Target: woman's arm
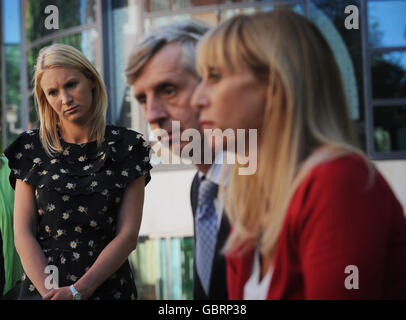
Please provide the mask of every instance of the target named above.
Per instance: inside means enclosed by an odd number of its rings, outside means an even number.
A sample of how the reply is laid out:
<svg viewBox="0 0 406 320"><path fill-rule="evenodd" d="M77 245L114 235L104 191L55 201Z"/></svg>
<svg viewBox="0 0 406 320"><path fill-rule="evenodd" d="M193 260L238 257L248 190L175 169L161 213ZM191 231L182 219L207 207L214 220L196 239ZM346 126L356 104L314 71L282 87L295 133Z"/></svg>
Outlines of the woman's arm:
<svg viewBox="0 0 406 320"><path fill-rule="evenodd" d="M44 272L47 262L46 258L35 236L37 222L35 208L34 191L32 186L18 179L17 178L15 190L14 215L14 233L15 245L23 266L25 272L36 288L43 297L48 291L45 287L45 280L47 276Z"/></svg>
<svg viewBox="0 0 406 320"><path fill-rule="evenodd" d="M308 190L306 202L302 209L303 223L303 228L300 233L301 245L301 264L303 269L306 299L381 299L384 281L385 255L387 251L387 237L390 224L391 210L387 204L393 203L394 199L387 198L388 192L380 177L376 175L374 185L368 189L368 172L366 166L354 161L344 159L327 164L314 175L312 186ZM351 288L346 284L354 280L357 288ZM347 268L356 267L357 272L349 272Z"/></svg>
<svg viewBox="0 0 406 320"><path fill-rule="evenodd" d="M136 247L138 238L138 234L141 223L144 198L145 180L143 175L130 184L126 190L119 215L116 237L104 248L92 266L74 285L74 286L81 294L85 299L92 295L95 290L118 269L123 264L130 254ZM68 287L53 290L43 299L72 299L72 295Z"/></svg>

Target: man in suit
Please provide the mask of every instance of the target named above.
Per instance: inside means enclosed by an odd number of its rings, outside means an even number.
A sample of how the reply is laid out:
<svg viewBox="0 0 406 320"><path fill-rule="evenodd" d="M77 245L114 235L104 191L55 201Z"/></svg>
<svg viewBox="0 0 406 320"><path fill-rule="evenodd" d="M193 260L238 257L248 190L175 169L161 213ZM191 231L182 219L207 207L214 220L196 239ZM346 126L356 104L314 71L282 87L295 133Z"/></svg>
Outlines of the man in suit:
<svg viewBox="0 0 406 320"><path fill-rule="evenodd" d="M182 21L170 24L149 34L138 42L129 59L125 72L128 84L132 86L135 98L144 110L146 118L152 129L164 129L169 133L165 143L171 150L182 150L190 141L177 142L178 138L173 140L172 121L179 121L181 133L186 129L196 129L202 132L200 127L198 111L191 108L191 101L193 93L200 80L195 68L195 53L197 42L209 28L195 21ZM221 165L214 163L210 164L194 164L198 170L192 182L191 195L191 201L194 220L195 243L194 264L194 299L228 299L227 291L225 258L220 252L225 243L230 230L229 224L223 210L223 206L217 195L217 187L220 181ZM176 143L181 144L174 148ZM206 220L209 215L211 220Z"/></svg>

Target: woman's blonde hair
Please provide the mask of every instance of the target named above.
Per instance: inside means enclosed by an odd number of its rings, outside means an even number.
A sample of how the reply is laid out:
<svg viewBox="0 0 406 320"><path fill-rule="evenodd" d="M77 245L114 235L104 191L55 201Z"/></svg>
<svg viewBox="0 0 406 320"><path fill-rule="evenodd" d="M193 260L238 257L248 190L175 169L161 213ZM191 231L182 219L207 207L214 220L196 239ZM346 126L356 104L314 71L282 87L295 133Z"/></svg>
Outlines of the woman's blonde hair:
<svg viewBox="0 0 406 320"><path fill-rule="evenodd" d="M339 70L329 45L315 26L305 18L288 10L276 10L271 12L240 16L232 18L207 34L198 45L197 68L200 74L209 67L216 68L226 72L235 73L243 69L249 70L260 79L268 83L267 99L260 134L257 172L250 176L238 175L239 164L234 166L226 191L225 207L234 231L226 244L226 253L238 248L244 243L246 249L257 244L264 255L272 256L277 243L289 202L297 186L315 164L346 154L355 152L366 158L355 146L355 136L350 119ZM318 157L313 157L315 150L322 150Z"/></svg>
<svg viewBox="0 0 406 320"><path fill-rule="evenodd" d="M38 108L40 121L40 136L42 144L45 150L50 156L62 152L62 147L59 138L57 125L59 121L59 117L48 102L44 92L40 84L44 72L49 69L58 67L75 69L79 71L86 77L94 82L95 87L92 92L93 98L93 111L90 120L91 129L90 136L96 138L98 145L100 146L104 137L105 126L105 118L107 106L107 96L105 87L102 79L97 70L81 52L72 46L61 44L55 44L41 49L36 62L34 77L34 88L35 100Z"/></svg>

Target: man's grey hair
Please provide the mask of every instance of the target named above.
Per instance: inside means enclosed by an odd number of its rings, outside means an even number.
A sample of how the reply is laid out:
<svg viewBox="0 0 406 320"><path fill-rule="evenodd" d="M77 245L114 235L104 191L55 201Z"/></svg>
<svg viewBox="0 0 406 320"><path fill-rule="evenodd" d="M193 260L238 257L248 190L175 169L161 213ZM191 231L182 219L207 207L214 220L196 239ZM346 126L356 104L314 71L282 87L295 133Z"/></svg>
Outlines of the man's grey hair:
<svg viewBox="0 0 406 320"><path fill-rule="evenodd" d="M130 55L125 72L126 79L128 84L132 85L141 72L143 68L156 53L168 44L177 42L182 46L183 55L181 59L184 69L189 71L198 76L195 66L195 53L197 44L200 39L210 28L202 22L194 20L181 20L159 28L140 39Z"/></svg>

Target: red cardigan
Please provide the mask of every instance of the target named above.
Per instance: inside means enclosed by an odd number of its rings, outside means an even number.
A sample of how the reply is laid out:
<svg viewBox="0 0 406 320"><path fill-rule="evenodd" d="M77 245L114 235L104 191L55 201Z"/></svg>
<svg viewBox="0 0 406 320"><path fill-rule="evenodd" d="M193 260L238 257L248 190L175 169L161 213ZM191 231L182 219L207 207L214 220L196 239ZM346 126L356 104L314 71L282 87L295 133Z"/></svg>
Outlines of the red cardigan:
<svg viewBox="0 0 406 320"><path fill-rule="evenodd" d="M289 206L277 245L273 273L266 299L406 299L406 220L401 206L383 177L375 170L375 179L371 188L367 190L368 170L363 160L359 156L352 155L339 158L315 167L299 186ZM243 299L243 288L250 275L253 256L253 250L243 255L227 257L227 278L230 299ZM350 280L355 274L354 270L344 272L348 265L355 265L358 269L359 289L346 289L345 282L356 283Z"/></svg>

